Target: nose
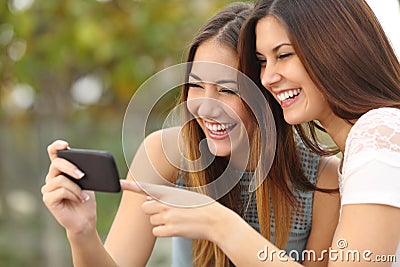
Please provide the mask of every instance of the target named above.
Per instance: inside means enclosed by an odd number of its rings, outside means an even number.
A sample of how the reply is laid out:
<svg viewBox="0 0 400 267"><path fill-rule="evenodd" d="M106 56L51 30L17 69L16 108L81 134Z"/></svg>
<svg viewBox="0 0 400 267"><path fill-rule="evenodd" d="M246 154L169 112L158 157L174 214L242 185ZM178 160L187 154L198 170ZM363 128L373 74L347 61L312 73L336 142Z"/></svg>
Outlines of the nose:
<svg viewBox="0 0 400 267"><path fill-rule="evenodd" d="M223 115L223 107L224 103L218 99L220 98L214 84L208 84L204 86L204 90L202 95L190 100L188 104L193 115L204 118L212 119L216 120Z"/></svg>
<svg viewBox="0 0 400 267"><path fill-rule="evenodd" d="M262 85L266 88L270 88L271 87L275 84L281 81L282 77L275 69L275 67L266 65L268 66L266 66L262 67L260 74L260 77Z"/></svg>
<svg viewBox="0 0 400 267"><path fill-rule="evenodd" d="M223 108L223 104L218 98L218 94L215 85L211 84L207 84L205 90L204 98L201 99L199 104L198 113L199 116L211 119L215 119L221 116L223 112L222 113Z"/></svg>

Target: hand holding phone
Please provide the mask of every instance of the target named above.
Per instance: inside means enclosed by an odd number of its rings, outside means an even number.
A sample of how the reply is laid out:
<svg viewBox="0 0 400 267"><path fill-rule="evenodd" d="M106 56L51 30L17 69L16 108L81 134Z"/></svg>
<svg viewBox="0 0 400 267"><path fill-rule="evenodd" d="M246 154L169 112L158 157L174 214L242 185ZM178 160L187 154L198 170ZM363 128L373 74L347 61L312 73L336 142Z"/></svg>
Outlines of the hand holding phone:
<svg viewBox="0 0 400 267"><path fill-rule="evenodd" d="M58 157L66 159L78 167L85 175L80 179L76 179L64 173L62 174L64 175L79 185L83 189L104 192L120 192L121 190L118 171L113 157L111 153L102 150L80 149L74 149L61 150L57 150Z"/></svg>

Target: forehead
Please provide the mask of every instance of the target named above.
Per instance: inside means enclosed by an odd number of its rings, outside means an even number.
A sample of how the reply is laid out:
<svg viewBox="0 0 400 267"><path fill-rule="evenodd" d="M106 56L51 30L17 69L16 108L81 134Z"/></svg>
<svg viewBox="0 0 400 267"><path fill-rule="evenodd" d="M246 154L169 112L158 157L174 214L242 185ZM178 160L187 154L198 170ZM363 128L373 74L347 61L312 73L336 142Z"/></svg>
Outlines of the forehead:
<svg viewBox="0 0 400 267"><path fill-rule="evenodd" d="M211 82L215 82L219 80L236 79L237 75L237 69L238 59L237 55L235 51L229 47L213 39L201 44L198 48L194 56L193 65L191 69L191 74L193 74L205 81Z"/></svg>
<svg viewBox="0 0 400 267"><path fill-rule="evenodd" d="M256 39L256 45L257 51L262 50L268 48L272 49L281 43L289 43L289 37L286 29L282 23L276 18L272 16L268 16L259 20L257 24L255 29Z"/></svg>
<svg viewBox="0 0 400 267"><path fill-rule="evenodd" d="M198 81L214 83L218 83L223 80L224 81L231 81L233 82L237 80L237 76L238 74L237 70L229 66L214 62L204 61L194 61L193 65L189 74L189 80L194 80Z"/></svg>

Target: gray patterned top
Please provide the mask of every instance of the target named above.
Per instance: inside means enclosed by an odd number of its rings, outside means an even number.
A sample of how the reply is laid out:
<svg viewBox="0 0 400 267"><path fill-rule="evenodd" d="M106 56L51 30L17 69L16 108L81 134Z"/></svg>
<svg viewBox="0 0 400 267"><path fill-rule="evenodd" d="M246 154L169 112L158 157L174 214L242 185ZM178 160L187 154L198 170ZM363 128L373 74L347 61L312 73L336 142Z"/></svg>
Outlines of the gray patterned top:
<svg viewBox="0 0 400 267"><path fill-rule="evenodd" d="M313 191L304 192L296 191L295 193L298 203L298 209L292 211L291 216L291 229L288 243L285 250L288 255L295 259L300 259L302 252L305 248L311 228L312 220L312 213ZM249 172L244 172L240 182L242 204L247 206L244 218L255 230L259 231L259 226L256 203L255 193L251 194L248 190L253 173ZM172 267L188 267L192 266L191 241L192 240L178 237L172 237ZM309 179L314 186L316 182L320 157L306 148L299 138L296 138L298 148L300 153L300 157L305 174ZM271 242L274 243L275 235L275 223L273 209L271 212Z"/></svg>

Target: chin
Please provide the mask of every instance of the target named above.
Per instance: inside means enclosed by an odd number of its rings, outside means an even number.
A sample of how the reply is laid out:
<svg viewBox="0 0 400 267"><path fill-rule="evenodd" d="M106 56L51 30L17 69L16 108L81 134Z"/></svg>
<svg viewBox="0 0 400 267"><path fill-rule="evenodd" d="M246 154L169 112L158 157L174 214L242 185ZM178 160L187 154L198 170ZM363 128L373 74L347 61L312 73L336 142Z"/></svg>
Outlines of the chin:
<svg viewBox="0 0 400 267"><path fill-rule="evenodd" d="M284 118L287 123L291 125L301 124L309 121L306 121L296 116L292 116L284 114Z"/></svg>
<svg viewBox="0 0 400 267"><path fill-rule="evenodd" d="M226 157L231 155L230 151L231 150L227 151L224 149L212 147L209 147L210 152L215 156L220 157Z"/></svg>
<svg viewBox="0 0 400 267"><path fill-rule="evenodd" d="M230 152L218 151L211 151L211 152L214 156L221 157L226 157L230 156Z"/></svg>

